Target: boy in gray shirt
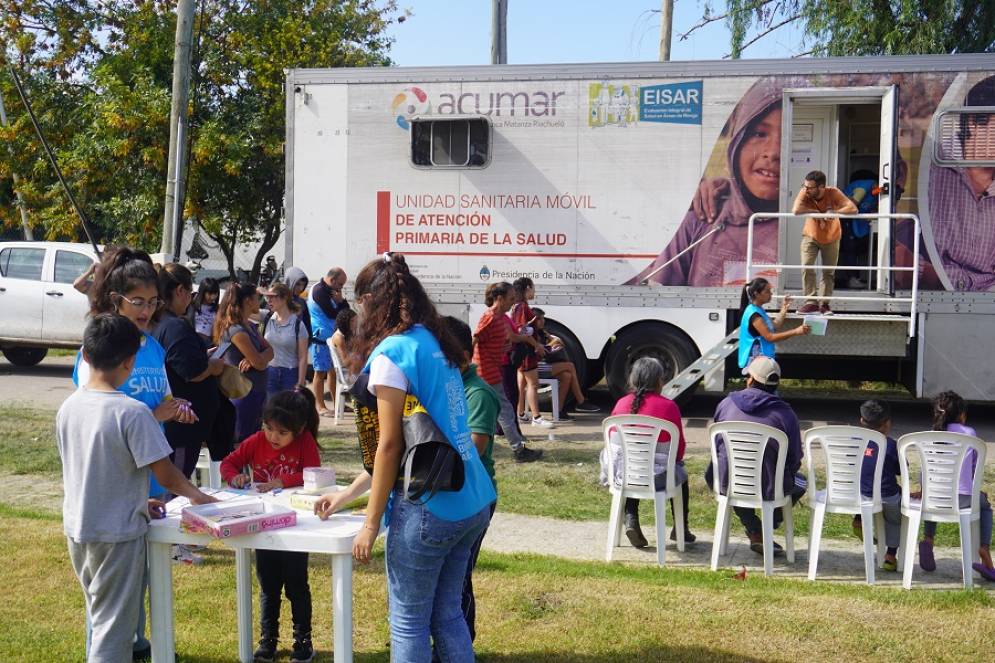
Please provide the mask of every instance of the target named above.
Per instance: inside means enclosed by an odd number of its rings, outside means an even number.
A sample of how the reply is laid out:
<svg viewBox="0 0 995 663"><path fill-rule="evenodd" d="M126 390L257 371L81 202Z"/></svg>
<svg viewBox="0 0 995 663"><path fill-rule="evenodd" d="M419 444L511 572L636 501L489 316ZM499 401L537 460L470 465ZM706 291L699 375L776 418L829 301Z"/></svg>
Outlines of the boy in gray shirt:
<svg viewBox="0 0 995 663"><path fill-rule="evenodd" d="M150 469L164 488L197 504L217 501L194 487L169 461L170 448L160 428L146 405L116 390L130 374L143 336L131 320L115 314L102 314L91 319L84 332L83 355L92 369L87 383L65 400L56 417L57 443L63 467L64 497L63 518L71 563L81 584L92 625L92 641L87 661L118 662L131 659L133 636L137 625L146 557L145 536L150 518L148 497ZM161 518L161 502L154 514Z"/></svg>

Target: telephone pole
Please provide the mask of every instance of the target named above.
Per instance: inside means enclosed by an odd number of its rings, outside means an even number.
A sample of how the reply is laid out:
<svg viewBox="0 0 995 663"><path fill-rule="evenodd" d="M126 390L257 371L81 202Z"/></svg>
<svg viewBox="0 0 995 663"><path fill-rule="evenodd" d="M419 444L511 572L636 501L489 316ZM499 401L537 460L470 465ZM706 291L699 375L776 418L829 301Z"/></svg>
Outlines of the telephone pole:
<svg viewBox="0 0 995 663"><path fill-rule="evenodd" d="M191 49L195 9L194 0L178 0L175 43L170 124L170 133L163 229L160 250L169 259L175 259L181 247L175 246L177 229L182 222L182 213L185 188L184 180L186 151L181 135L181 123L185 125L189 96L189 85L191 73Z"/></svg>
<svg viewBox="0 0 995 663"><path fill-rule="evenodd" d="M492 33L491 56L491 64L507 64L507 18L508 0L492 0Z"/></svg>
<svg viewBox="0 0 995 663"><path fill-rule="evenodd" d="M29 224L25 203L22 195L18 187L19 177L17 173L12 172L12 178L17 199L17 206L20 213L25 240L29 241L33 241L33 234ZM7 126L8 122L2 94L2 90L0 90L0 125ZM8 144L8 150L13 158L13 147Z"/></svg>
<svg viewBox="0 0 995 663"><path fill-rule="evenodd" d="M659 61L669 61L671 52L672 28L674 0L662 0L661 15L661 29L660 34L659 57Z"/></svg>

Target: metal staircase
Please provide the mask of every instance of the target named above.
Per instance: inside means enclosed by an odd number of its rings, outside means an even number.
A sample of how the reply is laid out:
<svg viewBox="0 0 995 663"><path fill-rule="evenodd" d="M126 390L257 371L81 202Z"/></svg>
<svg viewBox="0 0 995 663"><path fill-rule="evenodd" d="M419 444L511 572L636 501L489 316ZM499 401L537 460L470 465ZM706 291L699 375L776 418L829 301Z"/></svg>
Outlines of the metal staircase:
<svg viewBox="0 0 995 663"><path fill-rule="evenodd" d="M662 395L672 400L676 400L686 393L693 390L697 384L711 372L717 369L723 369L726 358L738 350L738 329L730 333L718 344L700 357L677 375L665 385L661 392Z"/></svg>

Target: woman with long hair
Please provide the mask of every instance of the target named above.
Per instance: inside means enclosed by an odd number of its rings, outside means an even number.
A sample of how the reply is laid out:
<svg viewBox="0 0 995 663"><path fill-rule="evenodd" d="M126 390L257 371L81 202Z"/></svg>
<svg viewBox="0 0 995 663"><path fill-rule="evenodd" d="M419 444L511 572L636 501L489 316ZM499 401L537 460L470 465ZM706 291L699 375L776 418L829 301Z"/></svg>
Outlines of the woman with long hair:
<svg viewBox="0 0 995 663"><path fill-rule="evenodd" d="M675 484L680 485L684 504L683 525L686 543L693 543L697 539L688 528L689 506L688 478L683 461L686 444L680 411L676 403L660 394L664 384L664 367L657 358L643 357L636 360L631 367L628 382L629 392L616 403L612 411L612 416L634 414L650 416L669 421L675 425L679 434L676 447ZM625 502L625 533L631 544L637 548L647 547L648 543L641 530L639 522L639 499L627 498ZM659 446L654 456L654 482L657 490L662 490L666 485L666 464L669 453L675 453L674 447L660 453ZM621 443L612 444L614 477L608 477L608 481L621 482L623 466ZM657 445L672 445L673 441L662 431ZM676 530L671 529L670 540L676 540ZM673 501L671 507L673 513Z"/></svg>
<svg viewBox="0 0 995 663"><path fill-rule="evenodd" d="M211 434L220 399L216 377L222 373L224 363L219 359L209 359L206 345L186 317L193 295L193 284L191 271L178 263L168 263L159 270L159 287L164 303L159 321L152 333L165 351L165 369L173 394L187 400L198 420L190 425L166 423L164 431L173 452L173 462L188 479L196 467L201 447Z"/></svg>
<svg viewBox="0 0 995 663"><path fill-rule="evenodd" d="M496 499L494 488L473 444L466 418L467 407L459 368L463 350L449 332L417 278L411 274L402 254L388 254L365 265L355 280L355 306L359 315L358 352L369 357L363 371L369 375L368 389L376 398L380 431L365 522L354 543L354 559L366 564L383 519L388 527L386 554L392 659L409 663L428 663L432 658L432 639L443 662L466 662L474 659L471 637L460 607L463 583L472 547L489 520L489 507ZM450 446L462 464L464 480L459 490L442 490L414 501L407 499L404 489L396 489L399 464L405 449L402 416L416 406L425 410Z"/></svg>
<svg viewBox="0 0 995 663"><path fill-rule="evenodd" d="M197 291L193 298L191 309L195 330L207 344L211 344L214 323L219 306L220 294L220 285L216 279L208 277L203 279L198 286Z"/></svg>
<svg viewBox="0 0 995 663"><path fill-rule="evenodd" d="M560 420L567 421L571 419L565 411L566 400L573 395L575 411L581 413L596 413L600 411L599 407L589 402L583 392L575 366L566 351L566 347L561 339L545 332L545 312L539 308L533 308L534 324L534 333L536 340L546 348L547 354L538 365L538 378L555 378L559 383L558 387L559 402L554 404L558 409Z"/></svg>
<svg viewBox="0 0 995 663"><path fill-rule="evenodd" d="M792 337L809 334L812 328L804 324L790 330L779 332L786 319L790 300L789 296L784 297L778 315L773 320L763 308L773 298L773 287L767 279L758 276L744 286L741 299L741 316L738 351L738 365L744 372L753 357L760 355L775 358L775 344Z"/></svg>
<svg viewBox="0 0 995 663"><path fill-rule="evenodd" d="M274 357L274 350L259 334L250 317L259 313L259 297L255 286L250 283L233 284L226 290L221 302L215 322L213 337L221 357L227 364L237 367L251 382L252 388L247 395L239 399L231 399L236 411L235 439L241 441L260 430L262 409L266 397L267 367Z"/></svg>
<svg viewBox="0 0 995 663"><path fill-rule="evenodd" d="M262 322L262 336L273 349L274 357L267 368L267 397L282 391L293 390L299 385L305 385L307 372L309 336L301 315L301 308L294 299L289 286L277 281L264 294L269 310Z"/></svg>
<svg viewBox="0 0 995 663"><path fill-rule="evenodd" d="M978 437L974 428L967 425L968 408L965 399L953 391L945 391L936 396L932 401L933 430L953 432ZM979 502L980 517L979 521L980 541L973 542L978 546L979 562L973 563L972 568L988 581L995 582L995 569L990 550L992 535L993 514L987 493L981 491ZM958 489L959 508L970 508L972 499L973 483L975 472L984 471L984 467L978 467L978 454L971 449L966 455L959 472ZM923 539L919 544L919 562L922 569L929 572L934 571L936 566L933 548L937 526L936 522L926 520L923 529Z"/></svg>
<svg viewBox="0 0 995 663"><path fill-rule="evenodd" d="M534 314L528 302L535 297L535 286L531 278L523 277L514 280L513 285L517 300L511 310L510 316L514 326L513 333L530 338L533 342L527 354L518 368L518 373L515 377L519 394L516 404L516 411L520 420L542 428L551 428L554 424L542 417L538 405L538 362L545 356L546 350L540 343L534 342L535 329L534 322ZM525 411L528 406L531 416Z"/></svg>

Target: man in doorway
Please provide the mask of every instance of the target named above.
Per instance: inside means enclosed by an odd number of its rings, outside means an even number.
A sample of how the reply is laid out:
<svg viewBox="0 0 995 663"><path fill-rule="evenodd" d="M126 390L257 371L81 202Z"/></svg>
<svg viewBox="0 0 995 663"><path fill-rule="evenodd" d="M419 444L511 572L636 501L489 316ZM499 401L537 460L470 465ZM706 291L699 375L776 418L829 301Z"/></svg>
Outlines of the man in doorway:
<svg viewBox="0 0 995 663"><path fill-rule="evenodd" d="M311 290L307 304L312 326L312 339L310 349L310 356L314 371L312 386L318 411L321 416L334 416L327 408L324 398L324 389L326 382L330 396L334 401L336 386L336 376L327 342L335 332L335 321L338 313L350 306L341 292L347 280L346 272L338 267L333 267Z"/></svg>
<svg viewBox="0 0 995 663"><path fill-rule="evenodd" d="M832 314L828 299L833 293L835 267L838 263L841 233L841 226L839 218L807 218L803 229L801 245L802 264L807 267L802 271L803 288L806 301L799 311L804 314L818 312ZM826 185L826 174L817 170L807 174L792 208L792 214L829 213L855 214L858 208L839 189ZM814 267L818 256L822 259L821 284L818 295L821 299L817 301L816 273Z"/></svg>

